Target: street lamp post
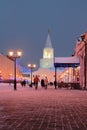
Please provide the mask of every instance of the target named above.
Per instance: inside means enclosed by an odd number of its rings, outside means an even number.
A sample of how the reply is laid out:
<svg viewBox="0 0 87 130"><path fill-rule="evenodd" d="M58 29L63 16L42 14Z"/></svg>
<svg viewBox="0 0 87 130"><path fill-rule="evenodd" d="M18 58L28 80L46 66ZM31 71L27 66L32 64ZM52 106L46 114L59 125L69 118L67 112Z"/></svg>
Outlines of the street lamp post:
<svg viewBox="0 0 87 130"><path fill-rule="evenodd" d="M31 88L32 86L32 71L35 67L36 69L36 64L28 64L28 67L31 71Z"/></svg>
<svg viewBox="0 0 87 130"><path fill-rule="evenodd" d="M22 53L23 52L19 50L15 51L11 50L13 51L9 51L8 56L14 59L14 90L17 90L16 83L16 59L21 57Z"/></svg>

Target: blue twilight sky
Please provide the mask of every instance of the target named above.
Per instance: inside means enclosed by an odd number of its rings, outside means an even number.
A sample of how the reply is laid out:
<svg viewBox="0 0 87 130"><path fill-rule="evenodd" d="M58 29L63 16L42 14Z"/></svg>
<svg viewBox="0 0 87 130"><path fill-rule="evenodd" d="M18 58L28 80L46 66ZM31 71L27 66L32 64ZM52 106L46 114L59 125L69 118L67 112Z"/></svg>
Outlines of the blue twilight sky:
<svg viewBox="0 0 87 130"><path fill-rule="evenodd" d="M25 66L26 68L28 63L35 63L39 66L40 58L42 58L43 54L43 49L45 45L48 33L48 28L50 28L51 32L50 34L53 48L55 52L55 56L64 57L73 55L74 50L75 46L76 38L87 31L87 0L0 0L0 53L7 54L9 49L19 49L19 48L23 50L23 55L21 59L20 60L21 65Z"/></svg>

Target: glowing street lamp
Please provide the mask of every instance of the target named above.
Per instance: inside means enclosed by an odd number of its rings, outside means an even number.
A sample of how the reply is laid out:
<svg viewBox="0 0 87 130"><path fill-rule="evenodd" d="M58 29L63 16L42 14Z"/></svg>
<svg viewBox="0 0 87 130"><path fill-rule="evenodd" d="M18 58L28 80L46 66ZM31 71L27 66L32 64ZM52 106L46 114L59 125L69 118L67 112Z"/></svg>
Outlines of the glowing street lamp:
<svg viewBox="0 0 87 130"><path fill-rule="evenodd" d="M18 89L16 87L16 59L21 57L22 55L22 51L21 50L17 50L17 51L12 50L8 52L8 56L14 59L14 90Z"/></svg>
<svg viewBox="0 0 87 130"><path fill-rule="evenodd" d="M31 88L32 86L32 71L35 67L36 69L36 64L28 64L28 67L31 71Z"/></svg>

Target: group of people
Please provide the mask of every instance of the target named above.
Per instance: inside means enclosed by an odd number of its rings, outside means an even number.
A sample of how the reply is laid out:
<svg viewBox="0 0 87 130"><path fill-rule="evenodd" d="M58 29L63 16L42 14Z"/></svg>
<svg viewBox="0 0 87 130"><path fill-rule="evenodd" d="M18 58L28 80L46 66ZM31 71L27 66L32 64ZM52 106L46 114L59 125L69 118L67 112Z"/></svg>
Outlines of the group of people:
<svg viewBox="0 0 87 130"><path fill-rule="evenodd" d="M34 79L32 84L29 84L29 85L31 88L33 84L34 85L36 90L37 90L38 86L39 81L40 82L42 87L44 87L46 90L48 85L48 79L46 75L45 78L41 79L41 82L38 76L36 75L34 78ZM22 86L26 86L26 81L24 79L21 83Z"/></svg>
<svg viewBox="0 0 87 130"><path fill-rule="evenodd" d="M48 83L48 78L46 77L43 79L41 79L41 86L45 88L46 89L47 89ZM38 82L40 82L40 80L38 76L37 75L34 77L34 81L35 89L39 88L38 87Z"/></svg>

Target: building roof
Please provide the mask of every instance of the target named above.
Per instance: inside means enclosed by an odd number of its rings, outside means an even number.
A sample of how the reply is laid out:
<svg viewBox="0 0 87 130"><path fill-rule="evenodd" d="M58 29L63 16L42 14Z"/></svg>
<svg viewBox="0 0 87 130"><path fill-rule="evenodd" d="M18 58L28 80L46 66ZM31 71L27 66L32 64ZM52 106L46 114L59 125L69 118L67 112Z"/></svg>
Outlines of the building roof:
<svg viewBox="0 0 87 130"><path fill-rule="evenodd" d="M71 57L55 57L54 62L54 66L57 67L76 67L80 65L79 57L75 56Z"/></svg>

